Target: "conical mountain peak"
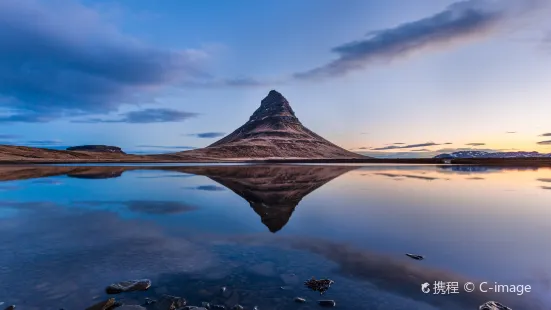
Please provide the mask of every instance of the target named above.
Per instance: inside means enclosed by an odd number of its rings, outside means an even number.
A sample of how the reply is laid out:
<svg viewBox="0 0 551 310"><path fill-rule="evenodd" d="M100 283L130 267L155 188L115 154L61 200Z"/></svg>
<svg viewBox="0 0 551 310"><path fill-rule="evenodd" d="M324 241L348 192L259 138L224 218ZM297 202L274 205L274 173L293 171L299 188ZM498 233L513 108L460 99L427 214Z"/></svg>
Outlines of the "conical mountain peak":
<svg viewBox="0 0 551 310"><path fill-rule="evenodd" d="M269 117L288 117L296 119L295 114L289 103L285 97L280 93L275 90L271 90L265 98L261 102L260 106L253 114L248 121L257 121L264 120Z"/></svg>
<svg viewBox="0 0 551 310"><path fill-rule="evenodd" d="M203 158L223 159L258 158L325 158L329 159L342 158L363 158L364 156L347 151L324 139L301 124L286 98L276 90L271 90L265 98L261 100L260 106L252 115L246 123L228 135L205 148L183 152L188 155Z"/></svg>

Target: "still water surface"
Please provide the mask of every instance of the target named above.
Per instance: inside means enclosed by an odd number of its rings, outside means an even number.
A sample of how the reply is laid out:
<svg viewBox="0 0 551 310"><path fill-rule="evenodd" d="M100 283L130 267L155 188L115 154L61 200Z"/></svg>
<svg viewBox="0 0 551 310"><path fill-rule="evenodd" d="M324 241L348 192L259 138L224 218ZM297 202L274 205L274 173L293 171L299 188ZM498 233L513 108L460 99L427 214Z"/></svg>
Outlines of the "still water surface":
<svg viewBox="0 0 551 310"><path fill-rule="evenodd" d="M82 309L106 297L104 287L112 282L138 278L150 278L154 283L149 291L123 294L116 297L128 304L142 304L145 297L159 298L163 293L185 297L193 306L203 301L230 306L239 303L249 309L318 309L317 299L335 299L338 309L473 309L489 300L496 300L516 309L549 309L551 275L551 170L543 168L489 168L468 166L316 165L230 166L88 166L0 167L0 302L18 305L18 309ZM467 281L531 286L532 291L519 296L513 293L465 292L462 285ZM420 284L433 281L459 282L459 294L440 295L421 293ZM324 296L306 290L301 283L313 276L333 279L335 283ZM404 253L422 254L426 259L415 262ZM298 296L306 298L308 303L298 305L292 299ZM220 291L222 286L229 288L223 295Z"/></svg>

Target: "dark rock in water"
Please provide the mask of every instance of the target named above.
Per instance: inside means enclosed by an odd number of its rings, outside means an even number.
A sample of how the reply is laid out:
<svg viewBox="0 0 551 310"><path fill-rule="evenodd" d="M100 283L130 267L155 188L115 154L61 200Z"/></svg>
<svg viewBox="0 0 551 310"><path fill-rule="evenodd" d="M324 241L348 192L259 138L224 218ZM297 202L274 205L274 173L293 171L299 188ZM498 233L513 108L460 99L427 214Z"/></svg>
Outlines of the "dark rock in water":
<svg viewBox="0 0 551 310"><path fill-rule="evenodd" d="M206 309L210 309L211 307L209 303L207 302L202 302L201 306Z"/></svg>
<svg viewBox="0 0 551 310"><path fill-rule="evenodd" d="M180 297L168 295L163 295L161 299L156 303L154 309L159 310L175 310L183 307L186 306L187 302L185 299Z"/></svg>
<svg viewBox="0 0 551 310"><path fill-rule="evenodd" d="M124 281L117 283L112 284L106 288L106 294L118 294L124 292L139 291L143 291L148 289L151 285L151 281L148 279L139 279L141 280L136 280Z"/></svg>
<svg viewBox="0 0 551 310"><path fill-rule="evenodd" d="M177 309L178 310L207 310L207 309L203 307L191 306L185 306L185 307Z"/></svg>
<svg viewBox="0 0 551 310"><path fill-rule="evenodd" d="M409 253L406 253L406 257L407 256L413 259L418 260L423 260L424 258L424 256L420 255L413 254Z"/></svg>
<svg viewBox="0 0 551 310"><path fill-rule="evenodd" d="M90 307L86 308L86 310L106 310L114 308L116 304L116 302L114 298L110 298L110 299L103 301L100 302Z"/></svg>
<svg viewBox="0 0 551 310"><path fill-rule="evenodd" d="M306 299L299 297L295 297L294 300L295 302L300 303L305 303L306 301Z"/></svg>
<svg viewBox="0 0 551 310"><path fill-rule="evenodd" d="M334 307L336 306L336 302L333 300L319 300L318 303L320 306L325 307Z"/></svg>
<svg viewBox="0 0 551 310"><path fill-rule="evenodd" d="M124 305L120 307L117 307L117 310L147 310L147 309L139 305Z"/></svg>
<svg viewBox="0 0 551 310"><path fill-rule="evenodd" d="M158 302L156 300L146 297L145 300L145 304L148 305Z"/></svg>
<svg viewBox="0 0 551 310"><path fill-rule="evenodd" d="M11 305L6 308L4 309L7 310L13 310L17 307L15 305Z"/></svg>
<svg viewBox="0 0 551 310"><path fill-rule="evenodd" d="M305 286L311 290L320 292L321 295L325 293L330 287L330 286L335 282L329 279L324 279L316 280L313 276L311 279L304 282Z"/></svg>
<svg viewBox="0 0 551 310"><path fill-rule="evenodd" d="M230 309L233 310L243 310L244 308L244 307L238 304L236 305L235 305Z"/></svg>
<svg viewBox="0 0 551 310"><path fill-rule="evenodd" d="M81 145L83 146L78 146L70 147L65 150L69 151L73 151L92 152L97 152L112 153L125 154L125 152L123 152L121 148L113 146L101 145Z"/></svg>
<svg viewBox="0 0 551 310"><path fill-rule="evenodd" d="M512 308L510 308L500 303L493 301L488 301L479 307L479 310L512 310Z"/></svg>
<svg viewBox="0 0 551 310"><path fill-rule="evenodd" d="M213 308L211 309L216 310L224 310L227 308L223 305L215 305L211 307Z"/></svg>

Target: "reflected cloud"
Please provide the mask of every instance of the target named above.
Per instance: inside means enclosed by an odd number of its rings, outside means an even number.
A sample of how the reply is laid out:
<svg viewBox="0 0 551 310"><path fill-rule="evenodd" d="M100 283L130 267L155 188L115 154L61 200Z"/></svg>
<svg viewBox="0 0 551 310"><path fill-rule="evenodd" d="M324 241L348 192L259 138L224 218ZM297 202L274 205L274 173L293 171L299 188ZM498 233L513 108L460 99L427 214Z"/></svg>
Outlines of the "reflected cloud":
<svg viewBox="0 0 551 310"><path fill-rule="evenodd" d="M414 179L425 180L429 181L441 179L442 178L425 176L417 175L404 174L384 173L374 173L374 175L384 176L394 178L394 179L403 177L404 178L409 178Z"/></svg>
<svg viewBox="0 0 551 310"><path fill-rule="evenodd" d="M59 185L64 184L58 180L46 178L44 179L33 180L32 183L37 184L46 184L55 185Z"/></svg>
<svg viewBox="0 0 551 310"><path fill-rule="evenodd" d="M186 189L196 190L207 191L225 191L226 189L225 187L213 185L200 185L202 186L192 187L186 187Z"/></svg>
<svg viewBox="0 0 551 310"><path fill-rule="evenodd" d="M480 305L489 300L498 300L513 308L541 310L545 309L542 303L527 294L521 296L491 293L492 292L483 293L476 291L469 294L451 294L443 298L437 295L420 293L420 284L426 282L432 283L436 281L451 282L459 282L459 287L463 287L465 282L477 280L445 270L430 267L420 262L411 260L404 257L397 258L392 256L361 249L344 244L316 238L298 237L282 237L268 240L257 236L241 236L233 238L227 238L228 242L234 242L241 244L263 246L268 243L274 246L309 252L323 257L337 264L337 271L344 276L353 279L365 281L375 285L378 289L432 305L438 309L456 310L475 309Z"/></svg>
<svg viewBox="0 0 551 310"><path fill-rule="evenodd" d="M551 190L551 186L541 186L541 188L547 190Z"/></svg>
<svg viewBox="0 0 551 310"><path fill-rule="evenodd" d="M481 177L470 177L465 179L469 180L485 180L485 178Z"/></svg>
<svg viewBox="0 0 551 310"><path fill-rule="evenodd" d="M538 180L538 181L542 182L546 182L551 183L551 178L540 178L536 180Z"/></svg>
<svg viewBox="0 0 551 310"><path fill-rule="evenodd" d="M163 215L178 214L193 211L199 209L195 206L189 205L183 202L175 201L139 200L131 200L127 201L78 201L73 203L88 206L123 206L134 212L155 215Z"/></svg>
<svg viewBox="0 0 551 310"><path fill-rule="evenodd" d="M23 187L21 187L17 185L0 185L0 191L12 191L21 189Z"/></svg>
<svg viewBox="0 0 551 310"><path fill-rule="evenodd" d="M104 295L103 289L106 284L123 279L128 279L149 277L153 279L162 272L193 272L202 270L214 263L212 255L186 239L164 235L161 230L147 222L121 219L116 214L104 211L78 212L68 211L65 207L42 202L26 203L22 204L3 202L1 206L34 211L32 215L0 220L0 276L3 280L0 284L0 296L10 297L9 302L27 309L37 309L52 308L83 309L93 304L90 297ZM49 212L43 212L36 206L45 205L49 207Z"/></svg>
<svg viewBox="0 0 551 310"><path fill-rule="evenodd" d="M139 176L138 178L144 179L148 179L165 178L187 178L195 176L192 174L176 174L172 175L166 174L168 175L163 175L145 176Z"/></svg>

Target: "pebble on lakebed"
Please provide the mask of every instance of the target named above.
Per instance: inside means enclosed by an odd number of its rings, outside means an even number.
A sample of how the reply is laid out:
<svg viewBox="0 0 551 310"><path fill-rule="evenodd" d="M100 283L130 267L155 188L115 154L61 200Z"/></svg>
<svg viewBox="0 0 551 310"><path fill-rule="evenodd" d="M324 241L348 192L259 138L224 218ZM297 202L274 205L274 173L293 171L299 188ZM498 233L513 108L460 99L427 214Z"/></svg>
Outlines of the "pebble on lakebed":
<svg viewBox="0 0 551 310"><path fill-rule="evenodd" d="M325 307L334 307L336 306L336 302L333 300L319 300L318 303L320 306Z"/></svg>
<svg viewBox="0 0 551 310"><path fill-rule="evenodd" d="M99 302L95 304L90 307L86 308L86 310L107 310L116 307L117 302L116 301L114 298L110 298L110 299Z"/></svg>
<svg viewBox="0 0 551 310"><path fill-rule="evenodd" d="M123 281L109 285L106 289L106 294L118 294L123 292L140 291L144 291L148 289L151 285L151 280L147 279L142 279L138 280Z"/></svg>
<svg viewBox="0 0 551 310"><path fill-rule="evenodd" d="M300 303L305 303L306 301L306 299L299 297L295 297L294 300L295 302Z"/></svg>
<svg viewBox="0 0 551 310"><path fill-rule="evenodd" d="M492 301L488 301L479 307L479 310L512 310L512 309L498 302Z"/></svg>
<svg viewBox="0 0 551 310"><path fill-rule="evenodd" d="M324 279L316 280L313 276L311 279L304 282L304 285L308 288L314 291L318 291L322 295L329 289L334 282L333 280L328 279Z"/></svg>
<svg viewBox="0 0 551 310"><path fill-rule="evenodd" d="M423 260L424 258L424 256L410 253L406 253L405 255L413 259L418 260Z"/></svg>

